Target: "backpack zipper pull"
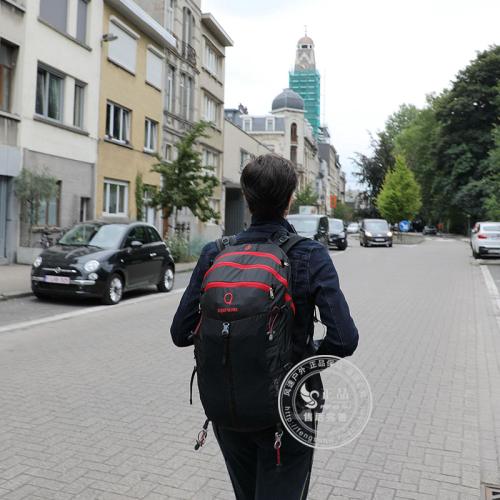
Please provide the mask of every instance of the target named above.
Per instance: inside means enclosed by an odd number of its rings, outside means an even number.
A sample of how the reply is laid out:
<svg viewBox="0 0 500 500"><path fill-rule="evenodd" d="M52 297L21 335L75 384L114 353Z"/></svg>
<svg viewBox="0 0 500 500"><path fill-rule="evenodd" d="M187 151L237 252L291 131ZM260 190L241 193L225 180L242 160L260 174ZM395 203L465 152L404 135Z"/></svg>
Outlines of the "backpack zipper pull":
<svg viewBox="0 0 500 500"><path fill-rule="evenodd" d="M223 340L224 338L223 349L222 363L223 367L226 363L227 353L227 348L229 333L229 327L230 323L226 322L224 324L223 322L222 334Z"/></svg>
<svg viewBox="0 0 500 500"><path fill-rule="evenodd" d="M268 336L268 340L271 341L273 340L275 331L268 331L267 334Z"/></svg>
<svg viewBox="0 0 500 500"><path fill-rule="evenodd" d="M273 299L274 299L274 292L272 287L271 286L269 291L270 295L270 298Z"/></svg>

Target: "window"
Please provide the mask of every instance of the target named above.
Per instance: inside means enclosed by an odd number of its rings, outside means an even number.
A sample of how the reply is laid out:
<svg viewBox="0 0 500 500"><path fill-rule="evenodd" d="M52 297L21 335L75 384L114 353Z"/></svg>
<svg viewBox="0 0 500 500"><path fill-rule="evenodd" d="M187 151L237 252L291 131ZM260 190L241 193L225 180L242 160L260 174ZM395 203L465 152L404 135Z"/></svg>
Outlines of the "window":
<svg viewBox="0 0 500 500"><path fill-rule="evenodd" d="M125 216L127 214L128 196L128 183L111 180L104 180L103 207L103 213L108 214L121 215Z"/></svg>
<svg viewBox="0 0 500 500"><path fill-rule="evenodd" d="M218 107L217 103L205 95L204 97L203 118L207 121L215 123L217 126L218 122Z"/></svg>
<svg viewBox="0 0 500 500"><path fill-rule="evenodd" d="M60 74L39 66L38 68L36 98L36 113L47 118L62 122L63 90L64 77Z"/></svg>
<svg viewBox="0 0 500 500"><path fill-rule="evenodd" d="M148 46L147 57L147 67L146 82L153 86L157 89L161 91L162 85L163 58L163 54L152 46Z"/></svg>
<svg viewBox="0 0 500 500"><path fill-rule="evenodd" d="M182 73L180 81L181 103L181 116L189 120L191 119L191 110L192 88L192 79L186 75Z"/></svg>
<svg viewBox="0 0 500 500"><path fill-rule="evenodd" d="M202 158L203 166L211 166L215 167L215 170L207 169L203 169L203 172L209 175L213 175L218 176L219 174L218 170L219 164L219 154L210 150L203 148L203 154Z"/></svg>
<svg viewBox="0 0 500 500"><path fill-rule="evenodd" d="M108 58L123 68L134 74L136 70L137 39L141 37L126 25L113 16L111 16L111 20L109 28L109 32L118 36L118 39L108 43Z"/></svg>
<svg viewBox="0 0 500 500"><path fill-rule="evenodd" d="M76 39L83 43L86 43L87 27L87 5L89 0L78 0L77 15L77 22Z"/></svg>
<svg viewBox="0 0 500 500"><path fill-rule="evenodd" d="M130 247L133 241L138 241L144 244L148 243L147 235L145 226L139 226L132 228L128 235L123 246L126 247Z"/></svg>
<svg viewBox="0 0 500 500"><path fill-rule="evenodd" d="M77 81L75 84L74 112L73 126L83 129L83 121L84 91L85 85Z"/></svg>
<svg viewBox="0 0 500 500"><path fill-rule="evenodd" d="M0 110L6 111L10 112L14 63L14 47L2 40L0 42Z"/></svg>
<svg viewBox="0 0 500 500"><path fill-rule="evenodd" d="M169 144L166 144L165 147L165 159L167 162L171 162L173 159L173 146Z"/></svg>
<svg viewBox="0 0 500 500"><path fill-rule="evenodd" d="M183 41L188 44L191 44L191 37L192 15L191 10L185 7L183 10Z"/></svg>
<svg viewBox="0 0 500 500"><path fill-rule="evenodd" d="M244 118L243 121L243 130L247 132L252 130L252 119L250 118Z"/></svg>
<svg viewBox="0 0 500 500"><path fill-rule="evenodd" d="M217 77L219 73L220 58L210 46L207 43L205 46L205 67L212 73Z"/></svg>
<svg viewBox="0 0 500 500"><path fill-rule="evenodd" d="M130 136L130 111L115 104L108 102L107 105L106 130L106 138L129 144Z"/></svg>
<svg viewBox="0 0 500 500"><path fill-rule="evenodd" d="M40 18L41 18L60 30L66 33L67 27L67 22L68 0L40 0Z"/></svg>
<svg viewBox="0 0 500 500"><path fill-rule="evenodd" d="M241 173L246 165L250 160L254 158L254 155L242 149L240 149L240 165L239 172Z"/></svg>
<svg viewBox="0 0 500 500"><path fill-rule="evenodd" d="M274 118L266 118L266 131L274 131Z"/></svg>
<svg viewBox="0 0 500 500"><path fill-rule="evenodd" d="M149 224L154 225L156 221L156 216L157 212L155 207L150 205L152 197L152 193L154 193L155 189L153 186L144 186L144 195L143 197L144 203L143 207L144 221ZM146 230L151 229L150 238L150 242L161 241L161 240L155 231L150 228L146 228Z"/></svg>
<svg viewBox="0 0 500 500"><path fill-rule="evenodd" d="M219 200L211 198L208 200L208 204L210 208L211 208L220 215L219 210L219 206L220 200ZM207 225L217 225L217 223L215 219L209 219L211 220L207 221Z"/></svg>
<svg viewBox="0 0 500 500"><path fill-rule="evenodd" d="M89 209L90 205L90 198L82 197L80 199L80 216L79 221L82 222L86 221L89 217L90 211Z"/></svg>
<svg viewBox="0 0 500 500"><path fill-rule="evenodd" d="M36 219L35 225L51 226L58 226L59 199L60 193L58 195L49 201L41 201L37 208L35 217ZM58 182L59 192L61 186Z"/></svg>
<svg viewBox="0 0 500 500"><path fill-rule="evenodd" d="M290 160L295 166L297 163L297 147L295 146L291 146L290 156Z"/></svg>
<svg viewBox="0 0 500 500"><path fill-rule="evenodd" d="M291 141L296 142L297 142L298 138L297 137L297 125L296 123L292 123L291 128Z"/></svg>
<svg viewBox="0 0 500 500"><path fill-rule="evenodd" d="M167 82L166 95L166 103L167 111L174 112L173 102L174 104L174 68L170 66L168 68Z"/></svg>
<svg viewBox="0 0 500 500"><path fill-rule="evenodd" d="M144 146L144 150L150 152L157 152L157 122L151 120L146 117L145 124L145 133Z"/></svg>
<svg viewBox="0 0 500 500"><path fill-rule="evenodd" d="M167 0L166 4L167 6L167 24L166 29L173 33L174 29L174 11L175 7L174 0Z"/></svg>

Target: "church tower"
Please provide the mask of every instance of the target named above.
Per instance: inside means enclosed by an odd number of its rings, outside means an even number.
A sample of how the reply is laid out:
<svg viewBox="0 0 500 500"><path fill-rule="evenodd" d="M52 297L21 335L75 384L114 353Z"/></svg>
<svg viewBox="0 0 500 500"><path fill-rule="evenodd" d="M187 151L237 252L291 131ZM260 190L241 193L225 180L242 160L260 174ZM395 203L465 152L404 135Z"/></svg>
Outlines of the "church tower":
<svg viewBox="0 0 500 500"><path fill-rule="evenodd" d="M306 31L306 35L299 40L297 46L294 70L289 73L289 87L303 98L305 105L306 114L305 116L308 120L313 128L317 137L320 125L320 76L319 72L316 68L314 48L314 41L308 36Z"/></svg>

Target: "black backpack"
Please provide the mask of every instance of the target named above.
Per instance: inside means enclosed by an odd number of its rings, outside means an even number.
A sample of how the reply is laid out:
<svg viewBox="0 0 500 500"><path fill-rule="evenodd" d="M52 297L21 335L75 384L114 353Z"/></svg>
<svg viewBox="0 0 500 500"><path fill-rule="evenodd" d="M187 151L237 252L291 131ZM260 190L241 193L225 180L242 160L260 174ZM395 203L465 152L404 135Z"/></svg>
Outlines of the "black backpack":
<svg viewBox="0 0 500 500"><path fill-rule="evenodd" d="M274 242L267 239L236 241L236 237L225 237L217 241L219 253L204 277L201 288L200 305L201 318L193 335L196 365L191 380L191 391L195 373L197 377L200 396L207 418L204 426L205 432L209 420L222 427L242 431L253 431L263 429L279 424L278 395L281 383L286 373L297 360L294 356L298 349L291 344L295 310L292 297L291 267L286 253L304 237L287 233ZM196 450L203 444L206 433L202 432L197 442Z"/></svg>

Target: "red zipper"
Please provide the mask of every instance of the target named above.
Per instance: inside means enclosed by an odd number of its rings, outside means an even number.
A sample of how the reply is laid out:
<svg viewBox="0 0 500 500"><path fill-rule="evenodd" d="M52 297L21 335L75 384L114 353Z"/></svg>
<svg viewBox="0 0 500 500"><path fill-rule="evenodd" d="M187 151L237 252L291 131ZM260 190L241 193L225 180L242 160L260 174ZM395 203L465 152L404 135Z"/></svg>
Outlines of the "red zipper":
<svg viewBox="0 0 500 500"><path fill-rule="evenodd" d="M210 269L207 272L204 277L204 280L208 274L213 270L218 267L234 267L240 269L262 269L267 271L271 273L282 283L288 288L288 281L284 278L275 270L269 266L257 264L253 265L247 265L231 262L224 262L215 265Z"/></svg>
<svg viewBox="0 0 500 500"><path fill-rule="evenodd" d="M224 257L231 255L250 255L270 258L276 262L282 267L283 267L280 260L274 255L269 253L257 252L233 252L222 255L213 262L215 262Z"/></svg>
<svg viewBox="0 0 500 500"><path fill-rule="evenodd" d="M288 293L285 294L285 299L287 302L291 302L291 306L294 312L294 315L296 312L295 307L291 297L290 297Z"/></svg>
<svg viewBox="0 0 500 500"><path fill-rule="evenodd" d="M212 282L207 284L204 290L212 288L238 287L244 287L257 288L262 289L268 292L271 290L271 287L262 283L256 282L237 282L233 283L227 282Z"/></svg>

